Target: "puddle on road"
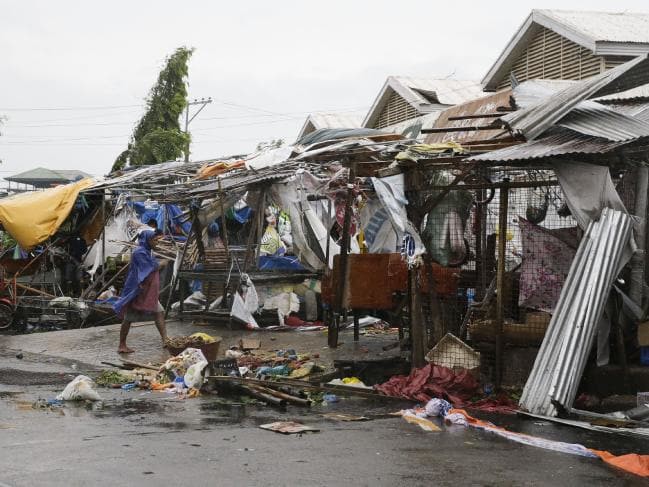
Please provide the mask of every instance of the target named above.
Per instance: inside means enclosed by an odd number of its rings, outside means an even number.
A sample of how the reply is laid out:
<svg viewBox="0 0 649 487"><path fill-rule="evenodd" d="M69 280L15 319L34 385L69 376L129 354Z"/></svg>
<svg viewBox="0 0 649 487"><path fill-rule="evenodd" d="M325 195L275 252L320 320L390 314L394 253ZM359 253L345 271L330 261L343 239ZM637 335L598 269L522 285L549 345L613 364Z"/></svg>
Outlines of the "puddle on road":
<svg viewBox="0 0 649 487"><path fill-rule="evenodd" d="M111 400L94 403L90 410L96 417L113 417L122 418L135 415L162 414L170 409L170 405L157 401L153 401L146 399L126 399L122 400Z"/></svg>

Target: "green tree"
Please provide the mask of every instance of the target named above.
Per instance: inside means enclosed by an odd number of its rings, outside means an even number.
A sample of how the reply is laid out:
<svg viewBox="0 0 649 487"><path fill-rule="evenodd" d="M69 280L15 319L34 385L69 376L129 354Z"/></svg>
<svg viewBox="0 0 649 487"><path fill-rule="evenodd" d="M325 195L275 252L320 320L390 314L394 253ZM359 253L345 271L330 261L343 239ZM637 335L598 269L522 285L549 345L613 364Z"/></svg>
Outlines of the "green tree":
<svg viewBox="0 0 649 487"><path fill-rule="evenodd" d="M129 166L151 165L176 159L189 149L190 137L180 127L179 118L187 105L187 89L188 63L194 48L181 47L166 59L165 66L159 74L158 79L146 98L146 112L136 126L130 139L127 149L118 156L113 165L113 171Z"/></svg>

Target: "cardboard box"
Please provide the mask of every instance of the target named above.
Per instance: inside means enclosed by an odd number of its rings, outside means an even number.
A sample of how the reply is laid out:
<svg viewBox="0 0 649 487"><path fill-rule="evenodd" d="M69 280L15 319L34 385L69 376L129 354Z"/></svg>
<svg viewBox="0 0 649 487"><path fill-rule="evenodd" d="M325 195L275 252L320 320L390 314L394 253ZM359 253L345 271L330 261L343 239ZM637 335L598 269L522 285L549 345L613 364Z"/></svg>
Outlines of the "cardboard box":
<svg viewBox="0 0 649 487"><path fill-rule="evenodd" d="M637 333L638 343L641 347L645 346L649 346L649 321L639 324Z"/></svg>

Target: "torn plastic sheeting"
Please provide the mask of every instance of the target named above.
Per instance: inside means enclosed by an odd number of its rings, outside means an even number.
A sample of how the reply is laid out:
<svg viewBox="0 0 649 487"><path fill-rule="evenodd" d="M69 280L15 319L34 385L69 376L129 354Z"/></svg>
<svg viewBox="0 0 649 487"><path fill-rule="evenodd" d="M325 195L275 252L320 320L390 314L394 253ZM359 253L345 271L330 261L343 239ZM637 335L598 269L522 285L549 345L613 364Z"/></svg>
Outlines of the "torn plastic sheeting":
<svg viewBox="0 0 649 487"><path fill-rule="evenodd" d="M56 233L71 211L80 192L95 184L94 180L88 178L77 182L41 191L23 193L0 200L0 221L7 232L14 238L21 248L28 250L43 242Z"/></svg>
<svg viewBox="0 0 649 487"><path fill-rule="evenodd" d="M600 166L581 162L569 161L561 161L552 165L560 184L570 211L582 230L586 229L590 221L598 220L602 209L607 207L627 213L626 209L613 184L608 166Z"/></svg>
<svg viewBox="0 0 649 487"><path fill-rule="evenodd" d="M279 325L284 326L286 317L290 315L291 313L299 311L300 305L298 297L294 292L282 293L265 299L263 309L266 310L277 310Z"/></svg>
<svg viewBox="0 0 649 487"><path fill-rule="evenodd" d="M189 308L198 309L203 308L206 304L207 297L200 291L195 291L183 301L183 308L185 309ZM179 301L172 304L172 310L176 311L180 309L180 301Z"/></svg>
<svg viewBox="0 0 649 487"><path fill-rule="evenodd" d="M231 309L230 316L235 318L246 324L246 327L250 329L260 328L256 321L251 312L247 308L244 300L239 293L235 292L234 294L232 307Z"/></svg>
<svg viewBox="0 0 649 487"><path fill-rule="evenodd" d="M517 432L513 432L489 422L474 418L465 411L460 409L449 409L445 401L434 398L426 404L425 408L419 408L399 411L406 421L417 424L423 429L427 430L428 424L434 424L427 418L436 417L443 417L446 423L477 428L497 435L512 441L530 446L558 452L592 458L598 458L615 467L639 476L649 477L649 455L628 454L617 456L605 451L591 449L579 444L575 444L546 439ZM414 417L419 421L412 421Z"/></svg>
<svg viewBox="0 0 649 487"><path fill-rule="evenodd" d="M304 267L295 256L273 256L263 255L259 257L258 270L262 271L275 270L283 270L302 271L306 269Z"/></svg>
<svg viewBox="0 0 649 487"><path fill-rule="evenodd" d="M417 230L414 226L408 219L406 209L408 202L405 196L405 185L403 173L385 178L371 178L375 190L383 207L387 210L388 216L398 236L399 242L405 234L409 234L414 238L415 244L413 259L421 255L425 252L425 248Z"/></svg>
<svg viewBox="0 0 649 487"><path fill-rule="evenodd" d="M307 201L305 193L321 186L322 182L307 172L302 172L299 177L283 183L271 185L272 199L288 212L291 222L293 241L293 251L303 266L309 270L319 271L325 267L324 258L326 254L327 239L329 239L330 257L331 263L334 256L340 253L340 248L335 241L331 239L324 223L319 219L314 210L314 202ZM315 240L315 244L320 248L313 250L310 245L311 240Z"/></svg>
<svg viewBox="0 0 649 487"><path fill-rule="evenodd" d="M115 216L108 221L105 225L102 233L92 246L84 259L84 266L89 269L89 274L94 275L99 267L101 267L108 257L115 257L124 251L125 246L121 242L133 240L140 228L145 227L139 220L136 213L133 208L127 205L120 205L122 197L118 199L117 207L122 207L117 212ZM104 238L105 233L105 253L102 257L102 249Z"/></svg>

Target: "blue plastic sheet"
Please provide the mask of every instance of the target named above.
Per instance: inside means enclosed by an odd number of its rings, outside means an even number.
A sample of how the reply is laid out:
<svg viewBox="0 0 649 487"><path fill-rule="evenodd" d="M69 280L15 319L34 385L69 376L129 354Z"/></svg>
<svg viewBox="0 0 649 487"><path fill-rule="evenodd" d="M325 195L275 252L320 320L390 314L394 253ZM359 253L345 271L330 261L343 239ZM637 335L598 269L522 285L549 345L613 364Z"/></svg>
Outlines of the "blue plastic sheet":
<svg viewBox="0 0 649 487"><path fill-rule="evenodd" d="M305 269L295 256L260 256L258 266L259 270L286 270L301 271Z"/></svg>
<svg viewBox="0 0 649 487"><path fill-rule="evenodd" d="M171 229L172 233L183 233L188 234L191 228L190 222L183 220L183 212L177 205L167 204L160 205L156 204L147 206L144 202L132 202L132 205L142 223L147 223L152 219L156 221L159 229L163 230L165 227L165 213L167 218L167 227Z"/></svg>

